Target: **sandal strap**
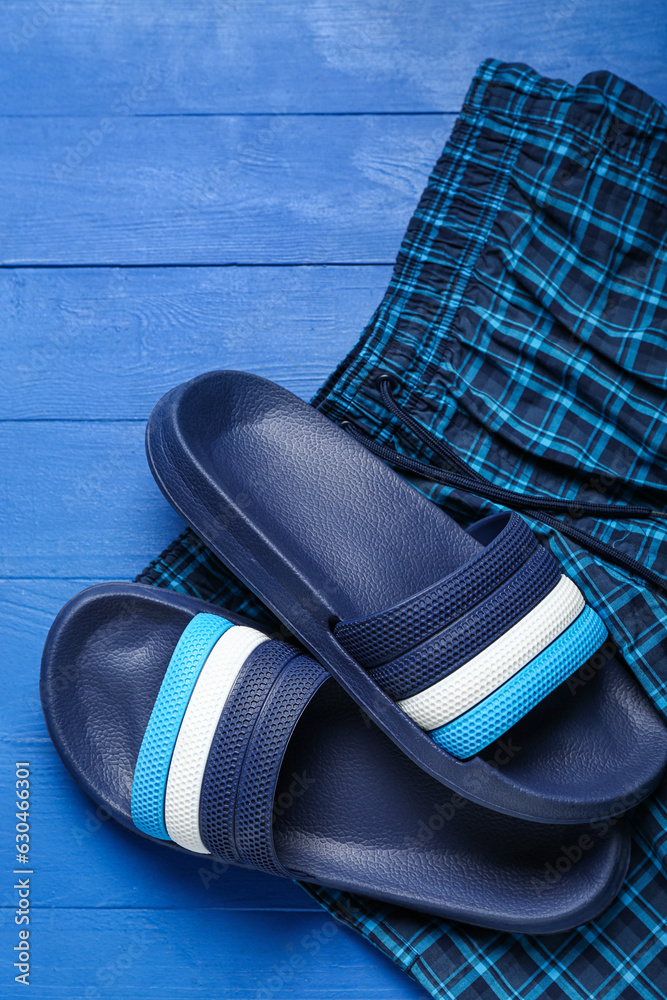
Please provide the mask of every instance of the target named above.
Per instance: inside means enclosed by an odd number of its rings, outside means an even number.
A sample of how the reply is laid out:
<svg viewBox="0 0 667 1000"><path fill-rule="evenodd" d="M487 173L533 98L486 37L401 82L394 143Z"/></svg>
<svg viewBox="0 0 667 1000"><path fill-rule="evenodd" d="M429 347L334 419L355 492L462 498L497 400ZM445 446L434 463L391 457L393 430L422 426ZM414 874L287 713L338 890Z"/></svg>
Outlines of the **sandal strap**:
<svg viewBox="0 0 667 1000"><path fill-rule="evenodd" d="M223 709L211 747L201 789L199 816L201 836L209 852L231 864L242 865L243 861L236 848L235 825L235 812L237 793L246 754L253 732L268 695L281 671L288 661L298 656L298 650L283 641L270 640L254 650L237 680Z"/></svg>
<svg viewBox="0 0 667 1000"><path fill-rule="evenodd" d="M471 757L502 736L535 706L590 659L603 644L607 636L607 630L601 619L593 609L587 605L569 628L506 682L469 710L430 734L436 743L458 758Z"/></svg>
<svg viewBox="0 0 667 1000"><path fill-rule="evenodd" d="M336 624L334 634L342 647L362 665L369 668L397 658L450 624L489 596L516 572L537 547L537 540L523 518L513 512L489 516L478 523L468 532L486 543L480 553L438 583L394 607L361 619L347 619Z"/></svg>
<svg viewBox="0 0 667 1000"><path fill-rule="evenodd" d="M459 619L401 657L370 669L369 674L394 700L402 700L412 697L464 665L490 646L541 602L558 583L561 576L560 566L548 550L539 544L517 572L488 597Z"/></svg>
<svg viewBox="0 0 667 1000"><path fill-rule="evenodd" d="M288 661L273 685L255 727L247 750L237 796L235 812L236 847L243 863L249 867L290 877L301 877L309 873L287 871L277 857L273 838L274 802L277 784L284 755L293 732L306 707L316 692L329 677L328 672L309 656L301 655Z"/></svg>
<svg viewBox="0 0 667 1000"><path fill-rule="evenodd" d="M434 684L398 704L420 727L429 731L437 729L469 710L505 683L537 657L552 643L567 631L584 610L586 601L575 583L565 576L561 576L557 586L526 616L473 658Z"/></svg>
<svg viewBox="0 0 667 1000"><path fill-rule="evenodd" d="M165 840L170 840L165 824L164 803L170 765L183 717L203 666L217 642L232 627L232 623L217 615L202 613L192 619L180 637L169 662L143 738L134 772L131 793L131 814L136 827L149 836Z"/></svg>
<svg viewBox="0 0 667 1000"><path fill-rule="evenodd" d="M199 810L193 807L193 790L198 793L202 786L210 752L220 718L229 699L238 675L244 671L249 657L261 645L266 645L269 641L266 635L254 628L243 626L234 626L225 633L216 644L203 666L183 717L170 765L164 803L165 825L170 839L188 850L203 854L209 853L200 835Z"/></svg>
<svg viewBox="0 0 667 1000"><path fill-rule="evenodd" d="M573 582L563 575L555 558L541 546L519 514L492 515L473 526L470 533L485 545L480 553L444 580L399 605L364 619L340 621L333 633L346 651L360 660L374 680L416 724L452 755L462 758L478 753L505 733L556 686L582 666L603 643L608 632L598 615L586 605L582 594ZM401 653L387 659L387 652L399 649Z"/></svg>
<svg viewBox="0 0 667 1000"><path fill-rule="evenodd" d="M131 799L132 818L137 829L157 839L170 840L189 850L203 854L213 853L226 862L291 877L278 858L273 839L274 799L283 758L293 732L308 702L329 675L321 666L289 644L271 639L257 629L232 623L218 615L203 613L194 616L185 628L170 659L144 735L134 774Z"/></svg>

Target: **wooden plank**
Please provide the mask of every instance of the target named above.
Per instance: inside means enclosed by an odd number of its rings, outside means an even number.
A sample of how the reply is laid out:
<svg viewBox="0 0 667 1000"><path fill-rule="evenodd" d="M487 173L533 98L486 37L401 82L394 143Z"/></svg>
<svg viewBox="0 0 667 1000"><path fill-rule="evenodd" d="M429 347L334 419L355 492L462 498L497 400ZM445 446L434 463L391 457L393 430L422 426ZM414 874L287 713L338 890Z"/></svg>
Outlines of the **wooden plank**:
<svg viewBox="0 0 667 1000"><path fill-rule="evenodd" d="M131 264L392 263L421 191L451 129L452 116L380 116L260 117L60 118L4 118L0 168L3 178L0 206L2 257L4 264Z"/></svg>
<svg viewBox="0 0 667 1000"><path fill-rule="evenodd" d="M4 470L0 482L0 505L4 512L5 543L0 560L0 577L64 576L115 579L130 579L184 528L159 491L150 474L144 452L144 423L21 422L5 424L0 440L0 466Z"/></svg>
<svg viewBox="0 0 667 1000"><path fill-rule="evenodd" d="M4 0L0 14L0 106L12 114L141 114L275 112L457 111L477 65L486 57L527 62L544 74L577 82L584 73L601 68L612 70L667 101L664 5L661 0L560 0L535 0L530 5L514 0L447 0L426 0L414 5L388 0L360 3L356 0L255 0L239 4L233 0L209 0L195 4L185 0L30 0Z"/></svg>
<svg viewBox="0 0 667 1000"><path fill-rule="evenodd" d="M392 272L388 266L371 267L50 269L0 270L0 305L5 331L0 343L0 419L45 418L146 418L161 395L175 384L208 370L225 367L252 371L281 383L307 400L353 345L381 299Z"/></svg>
<svg viewBox="0 0 667 1000"><path fill-rule="evenodd" d="M134 909L34 909L30 938L34 949L30 984L42 1000L145 1000L152 997L162 1000L251 1000L279 1000L295 996L316 1000L342 1000L357 997L367 1000L398 1000L424 997L423 990L359 937L334 922L326 913L268 913L150 909L150 900L138 894ZM10 981L8 964L18 929L6 919L0 930L0 945L5 957L4 982ZM4 996L19 994L20 984L12 983L4 988ZM39 894L38 875L34 875L35 903Z"/></svg>

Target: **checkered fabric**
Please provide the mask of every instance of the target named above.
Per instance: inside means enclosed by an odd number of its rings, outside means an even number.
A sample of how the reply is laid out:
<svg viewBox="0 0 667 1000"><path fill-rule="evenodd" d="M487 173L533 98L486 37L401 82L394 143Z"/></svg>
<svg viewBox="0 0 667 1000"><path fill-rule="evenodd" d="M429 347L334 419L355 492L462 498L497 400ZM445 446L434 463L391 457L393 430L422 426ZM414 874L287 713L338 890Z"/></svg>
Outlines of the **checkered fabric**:
<svg viewBox="0 0 667 1000"><path fill-rule="evenodd" d="M373 383L379 369L397 376L399 403L494 483L507 488L562 497L667 507L667 111L644 93L606 71L587 75L577 87L546 79L524 66L487 61L478 70L450 139L432 175L403 241L389 289L359 342L313 400L333 420L349 419L374 437L418 458L433 460L427 449L387 412ZM661 999L667 995L667 789L663 786L633 814L633 853L629 875L619 898L601 918L570 933L538 937L481 930L322 888L303 887L329 911L362 934L434 996L466 1000ZM667 598L616 566L602 561L538 522L530 524L603 617L623 656L659 710L667 713ZM279 628L276 622L188 531L141 575L140 580L200 596ZM667 576L665 521L601 520L578 516L575 502L569 518L576 524ZM498 508L492 503L416 479L414 483L464 525Z"/></svg>

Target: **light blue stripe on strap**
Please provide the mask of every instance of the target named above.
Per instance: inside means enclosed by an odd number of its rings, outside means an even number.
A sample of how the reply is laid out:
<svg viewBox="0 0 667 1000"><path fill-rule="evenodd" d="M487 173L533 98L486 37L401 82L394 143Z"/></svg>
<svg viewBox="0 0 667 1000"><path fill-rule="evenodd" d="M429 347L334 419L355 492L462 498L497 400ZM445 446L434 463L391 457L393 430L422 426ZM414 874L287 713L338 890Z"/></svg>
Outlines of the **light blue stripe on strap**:
<svg viewBox="0 0 667 1000"><path fill-rule="evenodd" d="M437 744L458 758L467 758L479 752L500 737L561 683L584 664L603 643L607 635L607 629L595 611L587 605L573 623L545 649L505 683L468 711L430 734Z"/></svg>
<svg viewBox="0 0 667 1000"><path fill-rule="evenodd" d="M231 627L232 623L221 617L206 613L199 613L188 623L177 644L166 671L142 741L133 778L131 798L132 819L138 829L150 836L169 841L164 819L164 803L169 767L181 724L191 695L207 657L220 637Z"/></svg>

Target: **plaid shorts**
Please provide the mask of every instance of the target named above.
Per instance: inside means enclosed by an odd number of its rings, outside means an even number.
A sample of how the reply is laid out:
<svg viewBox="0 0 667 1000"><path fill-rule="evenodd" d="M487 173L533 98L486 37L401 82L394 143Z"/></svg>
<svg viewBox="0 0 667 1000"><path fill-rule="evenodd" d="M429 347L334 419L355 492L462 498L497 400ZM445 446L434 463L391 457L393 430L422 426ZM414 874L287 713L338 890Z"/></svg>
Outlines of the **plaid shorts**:
<svg viewBox="0 0 667 1000"><path fill-rule="evenodd" d="M388 291L357 345L318 393L313 403L334 420L349 419L369 434L407 454L429 460L428 450L387 412L374 385L378 368L396 374L399 402L497 486L570 498L667 507L667 110L644 93L606 71L590 74L576 87L543 78L529 68L489 60L477 71L458 121L408 227ZM467 1000L664 998L667 994L667 876L667 790L665 786L634 811L632 865L619 898L599 919L572 932L540 937L481 930L321 887L302 886L329 911L362 934L434 996ZM623 656L658 709L667 715L667 591L655 592L618 566L603 561L539 522L529 523L602 615ZM268 624L278 624L188 530L138 578L142 581L199 596ZM667 550L664 521L579 518L573 505L570 521L665 575ZM485 500L415 479L414 484L464 525L499 508Z"/></svg>

